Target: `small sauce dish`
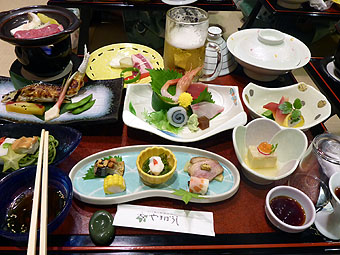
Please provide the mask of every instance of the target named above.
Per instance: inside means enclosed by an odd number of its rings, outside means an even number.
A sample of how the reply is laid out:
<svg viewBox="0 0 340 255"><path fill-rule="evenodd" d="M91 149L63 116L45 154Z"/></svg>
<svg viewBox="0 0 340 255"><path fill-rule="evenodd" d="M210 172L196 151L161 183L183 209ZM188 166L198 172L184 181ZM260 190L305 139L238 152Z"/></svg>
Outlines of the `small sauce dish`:
<svg viewBox="0 0 340 255"><path fill-rule="evenodd" d="M278 186L268 191L265 202L265 212L268 218L273 225L279 229L285 232L292 233L298 233L303 231L309 228L315 221L316 213L314 205L310 198L303 192L293 187L287 186ZM271 202L278 197L290 198L296 202L297 207L301 206L302 211L305 215L305 219L301 225L291 225L286 223L277 216L274 212L271 206ZM297 219L293 219L294 221Z"/></svg>

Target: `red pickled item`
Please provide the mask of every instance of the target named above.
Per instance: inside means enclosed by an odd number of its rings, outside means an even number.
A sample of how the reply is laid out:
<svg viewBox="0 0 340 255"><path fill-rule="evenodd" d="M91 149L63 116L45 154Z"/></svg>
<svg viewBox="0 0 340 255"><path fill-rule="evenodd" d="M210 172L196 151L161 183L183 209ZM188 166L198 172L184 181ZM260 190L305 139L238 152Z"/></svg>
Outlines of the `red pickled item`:
<svg viewBox="0 0 340 255"><path fill-rule="evenodd" d="M5 137L1 137L0 140L0 145L5 141L6 137L4 136Z"/></svg>
<svg viewBox="0 0 340 255"><path fill-rule="evenodd" d="M290 197L286 196L280 196L273 198L270 202L270 206L274 214L282 221L287 224L295 226L301 226L304 224L306 217L305 212L303 208L298 201Z"/></svg>

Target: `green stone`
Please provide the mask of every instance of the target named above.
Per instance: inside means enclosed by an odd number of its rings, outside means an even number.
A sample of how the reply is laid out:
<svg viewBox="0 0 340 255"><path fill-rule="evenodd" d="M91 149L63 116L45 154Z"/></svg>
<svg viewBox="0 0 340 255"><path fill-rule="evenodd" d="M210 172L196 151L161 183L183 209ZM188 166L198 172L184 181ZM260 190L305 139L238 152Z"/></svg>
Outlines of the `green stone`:
<svg viewBox="0 0 340 255"><path fill-rule="evenodd" d="M100 210L100 211L95 212L92 216L89 223L89 231L91 239L95 245L109 245L113 240L115 233L115 228L113 224L113 216L108 212L104 210Z"/></svg>

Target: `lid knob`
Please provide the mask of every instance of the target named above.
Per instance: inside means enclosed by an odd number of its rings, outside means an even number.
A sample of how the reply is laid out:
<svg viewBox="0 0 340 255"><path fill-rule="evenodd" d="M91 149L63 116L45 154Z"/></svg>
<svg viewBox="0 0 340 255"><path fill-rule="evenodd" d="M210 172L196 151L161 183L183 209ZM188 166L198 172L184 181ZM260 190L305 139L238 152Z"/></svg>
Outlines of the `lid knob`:
<svg viewBox="0 0 340 255"><path fill-rule="evenodd" d="M283 43L284 39L284 34L277 30L273 29L261 29L258 34L258 40L263 43L269 45L278 45Z"/></svg>

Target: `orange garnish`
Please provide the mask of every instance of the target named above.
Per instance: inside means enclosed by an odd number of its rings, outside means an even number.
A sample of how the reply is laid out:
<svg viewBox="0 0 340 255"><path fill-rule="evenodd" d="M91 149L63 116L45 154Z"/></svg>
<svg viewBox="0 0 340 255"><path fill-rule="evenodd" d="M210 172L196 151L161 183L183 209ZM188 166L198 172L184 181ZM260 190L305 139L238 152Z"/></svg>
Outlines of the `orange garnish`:
<svg viewBox="0 0 340 255"><path fill-rule="evenodd" d="M257 148L259 152L265 155L268 155L272 153L273 146L270 144L266 142L262 142Z"/></svg>

